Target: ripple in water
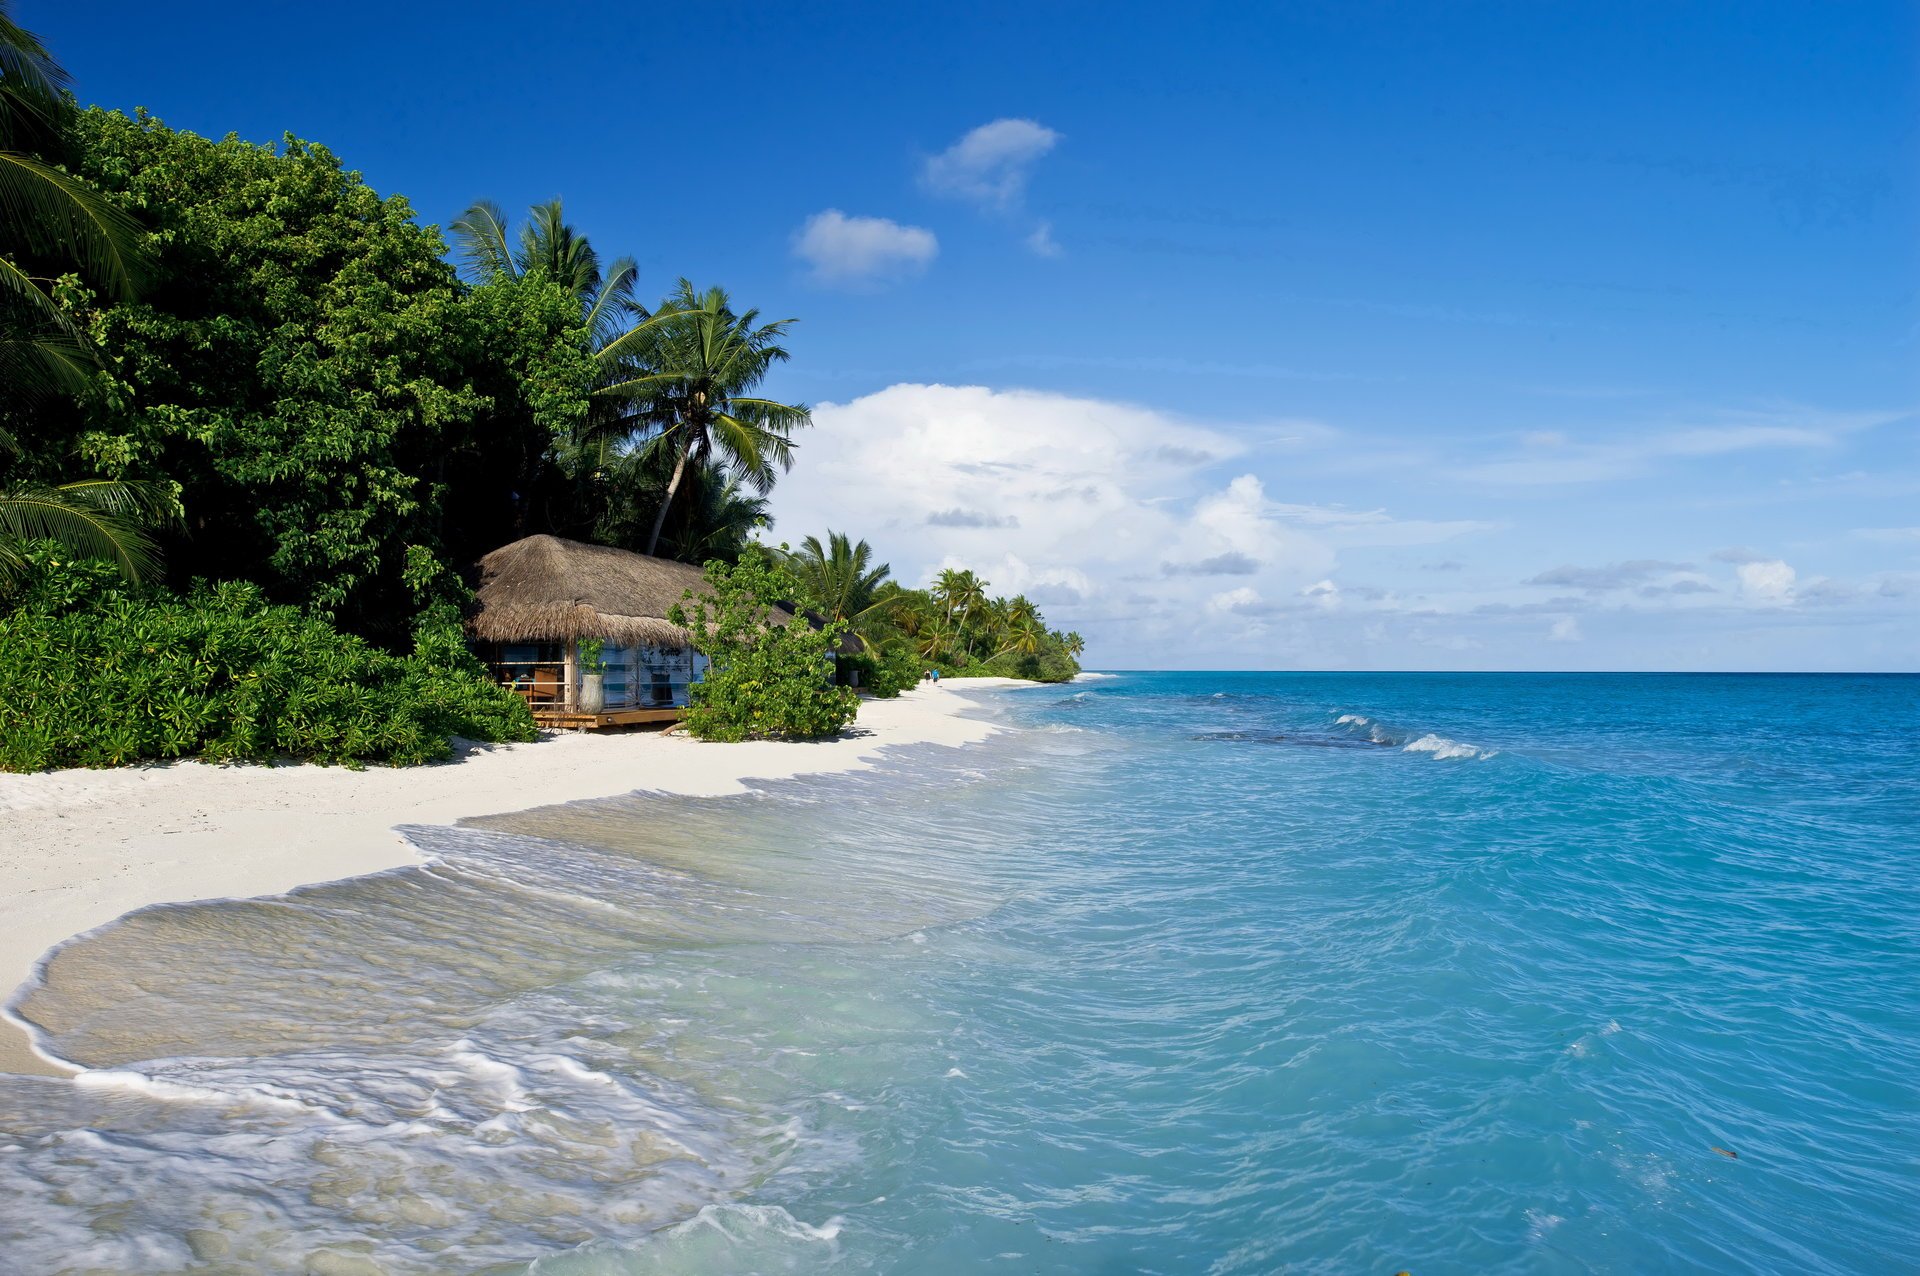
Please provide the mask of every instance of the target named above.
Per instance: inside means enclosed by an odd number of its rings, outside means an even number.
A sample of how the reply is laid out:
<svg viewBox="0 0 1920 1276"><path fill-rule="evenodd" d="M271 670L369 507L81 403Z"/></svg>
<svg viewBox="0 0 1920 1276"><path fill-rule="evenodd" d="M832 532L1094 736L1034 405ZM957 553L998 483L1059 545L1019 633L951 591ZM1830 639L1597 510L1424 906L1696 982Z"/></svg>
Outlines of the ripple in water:
<svg viewBox="0 0 1920 1276"><path fill-rule="evenodd" d="M0 1267L26 1271L968 1272L993 1262L1014 1271L1880 1271L1907 1266L1920 1200L1920 985L1920 724L1912 679L1653 679L1130 675L1003 703L1029 729L958 754L929 751L865 776L771 786L738 800L636 798L547 809L451 829L410 829L432 865L270 900L154 909L67 946L24 1006L56 1051L96 1068L78 1081L0 1078Z"/></svg>

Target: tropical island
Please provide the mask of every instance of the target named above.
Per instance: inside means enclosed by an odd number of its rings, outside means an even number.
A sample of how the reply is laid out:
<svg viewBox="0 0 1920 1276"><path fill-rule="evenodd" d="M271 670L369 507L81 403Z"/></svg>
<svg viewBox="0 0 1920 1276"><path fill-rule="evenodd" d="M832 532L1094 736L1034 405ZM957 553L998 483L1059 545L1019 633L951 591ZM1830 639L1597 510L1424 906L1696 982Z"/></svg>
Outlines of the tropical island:
<svg viewBox="0 0 1920 1276"><path fill-rule="evenodd" d="M788 359L793 319L767 320L720 288L680 280L656 302L643 302L632 258L605 259L554 199L515 221L482 199L440 233L397 195L381 196L323 146L289 136L278 146L180 132L150 115L79 108L55 57L0 9L0 178L11 213L0 233L0 377L0 678L0 768L18 771L175 759L413 764L451 757L455 741L524 742L548 725L600 725L610 690L624 706L713 739L829 737L853 719L862 694L889 698L932 673L1060 681L1078 672L1079 636L1052 630L1029 599L994 597L976 573L950 565L920 589L899 581L866 541L838 531L774 542L767 496L804 450L808 407L761 396L770 371ZM486 615L484 562L534 543L621 566L592 587L565 573L520 583L518 596L569 605L516 629Z"/></svg>

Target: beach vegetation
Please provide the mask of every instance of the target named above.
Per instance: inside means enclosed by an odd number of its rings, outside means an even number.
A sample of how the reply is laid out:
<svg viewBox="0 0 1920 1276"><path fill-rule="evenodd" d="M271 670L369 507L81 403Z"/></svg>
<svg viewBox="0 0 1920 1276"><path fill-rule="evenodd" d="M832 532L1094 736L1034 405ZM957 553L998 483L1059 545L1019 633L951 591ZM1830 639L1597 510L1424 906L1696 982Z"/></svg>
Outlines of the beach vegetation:
<svg viewBox="0 0 1920 1276"><path fill-rule="evenodd" d="M1048 682L1067 681L1080 672L1078 657L1085 649L1081 635L1050 630L1039 608L1022 594L1008 599L991 595L989 582L967 568L942 568L927 590L906 587L891 578L889 564L874 564L870 545L830 530L825 544L811 535L786 559L797 578L825 612L847 622L863 640L869 654L852 665L862 671L862 684L880 696L890 693L882 689L908 686L932 669L958 678L994 676ZM914 670L911 681L903 680L908 669Z"/></svg>
<svg viewBox="0 0 1920 1276"><path fill-rule="evenodd" d="M689 467L718 466L757 494L765 495L792 463L794 432L811 424L808 408L752 395L774 365L787 361L790 354L781 343L794 319L761 322L758 310L736 313L725 290L715 287L700 291L683 278L675 291L648 317L611 344L603 354L632 367L632 375L594 391L598 397L624 405L626 422L640 443L637 456L671 466L644 551L653 554Z"/></svg>
<svg viewBox="0 0 1920 1276"><path fill-rule="evenodd" d="M850 688L836 684L832 651L848 629L844 621L826 619L817 626L806 617L806 595L776 551L751 546L734 565L716 559L704 569L709 595L691 594L668 615L671 621L686 628L710 664L702 680L692 686L684 725L691 734L707 740L814 739L836 735L856 717L859 696Z"/></svg>
<svg viewBox="0 0 1920 1276"><path fill-rule="evenodd" d="M149 265L136 221L97 190L61 167L68 157L66 132L74 113L69 77L36 36L13 21L11 0L0 0L0 205L7 213L0 221L0 376L15 399L28 400L84 386L91 364L83 334L57 297L64 282L81 281L104 295L130 299L146 281Z"/></svg>
<svg viewBox="0 0 1920 1276"><path fill-rule="evenodd" d="M22 771L71 766L98 767L193 756L215 761L297 760L350 765L424 763L450 757L455 739L529 740L536 734L529 711L519 698L485 680L465 646L456 613L434 610L422 618L412 651L399 656L339 630L308 610L269 603L259 586L241 581L197 587L182 595L128 585L108 562L66 559L56 544L36 541L26 552L26 575L11 609L0 614L0 675L9 691L0 701L0 769Z"/></svg>
<svg viewBox="0 0 1920 1276"><path fill-rule="evenodd" d="M890 574L890 564L873 562L874 553L866 540L854 542L846 534L830 531L825 545L813 534L804 538L798 550L788 553L787 565L821 611L832 618L856 626L877 605L879 590Z"/></svg>
<svg viewBox="0 0 1920 1276"><path fill-rule="evenodd" d="M9 637L6 767L183 756L410 762L443 756L451 738L524 739L530 722L474 660L462 631L475 562L500 546L542 533L706 564L719 585L700 618L714 665L689 721L714 737L810 737L836 732L852 715L851 678L873 695L896 694L930 669L1031 668L1051 676L1072 662L1036 612L994 598L972 572L945 572L929 591L903 588L868 543L832 531L790 555L764 547L771 489L792 464L809 409L766 395L794 326L682 279L654 306L640 304L634 260L605 258L557 200L534 206L517 227L495 203L476 201L440 235L400 195L381 195L326 147L291 135L269 145L172 129L151 114L78 108L59 63L0 6L0 412L0 621ZM138 695L206 702L163 723L134 706Z"/></svg>

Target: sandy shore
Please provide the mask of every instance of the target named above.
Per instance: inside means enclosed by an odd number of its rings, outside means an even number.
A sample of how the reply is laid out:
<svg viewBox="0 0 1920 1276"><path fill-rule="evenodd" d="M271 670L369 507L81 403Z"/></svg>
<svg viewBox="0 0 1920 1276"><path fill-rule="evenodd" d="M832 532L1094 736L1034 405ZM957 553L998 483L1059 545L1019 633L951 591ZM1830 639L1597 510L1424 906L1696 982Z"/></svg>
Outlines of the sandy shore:
<svg viewBox="0 0 1920 1276"><path fill-rule="evenodd" d="M1026 685L1003 679L971 679L956 685L923 687L893 700L864 702L853 734L830 742L714 744L652 733L558 735L527 745L482 746L443 766L355 771L319 766L212 766L196 762L106 771L69 770L20 776L0 774L0 986L9 990L34 977L41 957L59 942L156 903L280 894L303 885L420 863L424 859L393 830L399 824L430 824L643 790L709 797L742 791L747 781L863 769L886 747L922 743L957 746L979 741L997 728L962 711L978 704L965 690ZM17 1020L0 1020L0 1071L64 1073L33 1052Z"/></svg>

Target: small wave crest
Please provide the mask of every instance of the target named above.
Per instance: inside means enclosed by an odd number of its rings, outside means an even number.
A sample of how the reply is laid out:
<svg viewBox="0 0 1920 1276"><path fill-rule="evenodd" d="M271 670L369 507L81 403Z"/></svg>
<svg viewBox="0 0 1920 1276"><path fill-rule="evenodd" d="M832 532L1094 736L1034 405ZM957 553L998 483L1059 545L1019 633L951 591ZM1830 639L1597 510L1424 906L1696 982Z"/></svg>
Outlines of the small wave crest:
<svg viewBox="0 0 1920 1276"><path fill-rule="evenodd" d="M1357 713L1342 713L1335 718L1335 725L1376 744L1398 748L1403 752L1429 755L1437 760L1485 759L1493 756L1498 751L1455 740L1435 732L1416 733L1398 730L1366 715Z"/></svg>
<svg viewBox="0 0 1920 1276"><path fill-rule="evenodd" d="M1433 733L1427 733L1404 745L1402 752L1429 754L1437 760L1466 759L1480 759L1493 756L1494 751L1461 742Z"/></svg>

